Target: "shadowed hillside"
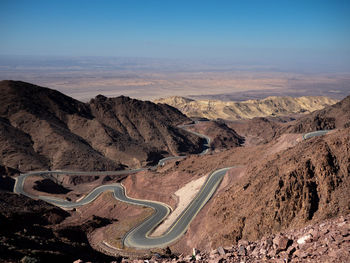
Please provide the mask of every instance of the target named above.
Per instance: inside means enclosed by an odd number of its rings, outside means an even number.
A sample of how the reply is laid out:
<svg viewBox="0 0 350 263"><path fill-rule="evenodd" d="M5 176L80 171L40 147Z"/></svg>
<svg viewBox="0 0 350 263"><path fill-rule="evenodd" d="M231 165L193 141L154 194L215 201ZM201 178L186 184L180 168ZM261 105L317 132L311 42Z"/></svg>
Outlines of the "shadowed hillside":
<svg viewBox="0 0 350 263"><path fill-rule="evenodd" d="M191 121L187 117L174 108L166 105L156 105L150 102L139 101L124 97L108 99L102 96L98 96L89 103L83 103L54 90L18 81L0 81L0 131L0 141L2 145L2 150L0 154L0 163L21 170L48 169L103 170L123 169L125 167L136 167L154 163L164 156L185 153L199 153L202 148L202 139L177 128L178 124Z"/></svg>

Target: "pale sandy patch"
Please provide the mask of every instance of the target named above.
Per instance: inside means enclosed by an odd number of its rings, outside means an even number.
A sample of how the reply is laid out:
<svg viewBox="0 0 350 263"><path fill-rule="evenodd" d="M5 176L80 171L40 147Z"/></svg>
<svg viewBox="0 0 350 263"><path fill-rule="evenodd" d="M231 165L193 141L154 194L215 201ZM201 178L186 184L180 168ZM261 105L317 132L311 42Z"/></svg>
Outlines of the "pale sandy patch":
<svg viewBox="0 0 350 263"><path fill-rule="evenodd" d="M274 154L287 149L295 146L296 144L302 140L302 134L284 134L280 136L271 148L271 150L266 154Z"/></svg>
<svg viewBox="0 0 350 263"><path fill-rule="evenodd" d="M207 177L208 176L203 176L186 184L186 185L175 192L175 194L178 198L178 202L177 206L173 211L155 230L151 235L152 236L158 236L163 234L173 223L176 219L184 210L190 203L194 198L199 191L201 187L204 183Z"/></svg>

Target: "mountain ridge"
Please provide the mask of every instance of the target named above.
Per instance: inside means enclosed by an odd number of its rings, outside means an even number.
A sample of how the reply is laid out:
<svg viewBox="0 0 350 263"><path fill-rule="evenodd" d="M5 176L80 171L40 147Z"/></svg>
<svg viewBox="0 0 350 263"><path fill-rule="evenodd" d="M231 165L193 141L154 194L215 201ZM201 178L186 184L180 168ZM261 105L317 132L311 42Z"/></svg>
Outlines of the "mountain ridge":
<svg viewBox="0 0 350 263"><path fill-rule="evenodd" d="M306 133L317 130L329 130L337 128L345 128L350 127L350 96L348 96L335 104L302 117L292 122L288 123L282 128L282 132Z"/></svg>
<svg viewBox="0 0 350 263"><path fill-rule="evenodd" d="M0 140L3 146L0 156L0 163L19 170L48 169L99 170L115 170L127 167L138 167L155 163L164 156L170 155L202 152L202 139L175 126L181 123L188 123L192 121L176 109L167 105L157 105L150 102L140 101L126 97L109 98L99 95L88 103L83 103L54 90L19 81L0 81L0 93L3 94L0 99L0 127L1 133Z"/></svg>
<svg viewBox="0 0 350 263"><path fill-rule="evenodd" d="M210 119L217 119L219 118L229 120L251 119L255 117L278 116L301 113L309 113L323 108L328 105L331 105L339 101L327 97L319 96L306 96L294 98L292 97L282 97L272 96L259 100L249 100L237 102L233 101L227 102L228 101L210 100L194 100L183 97L174 96L166 98L155 100L156 103L164 103L177 108L185 114L191 117L202 117Z"/></svg>

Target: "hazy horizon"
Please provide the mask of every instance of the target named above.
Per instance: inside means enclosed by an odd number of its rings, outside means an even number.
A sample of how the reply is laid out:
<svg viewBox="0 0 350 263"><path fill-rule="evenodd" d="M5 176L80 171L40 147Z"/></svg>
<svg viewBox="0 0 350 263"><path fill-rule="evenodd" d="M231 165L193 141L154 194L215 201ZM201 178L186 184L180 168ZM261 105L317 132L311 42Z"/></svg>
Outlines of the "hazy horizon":
<svg viewBox="0 0 350 263"><path fill-rule="evenodd" d="M350 73L306 71L302 69L292 71L265 65L245 65L235 64L229 61L211 60L199 60L105 57L46 57L0 56L0 79L7 79L20 80L55 89L80 100L86 101L99 94L112 97L123 95L141 99L156 99L173 95L195 98L234 100L257 99L269 96L299 96L310 95L317 96L321 95L339 99L349 95Z"/></svg>
<svg viewBox="0 0 350 263"><path fill-rule="evenodd" d="M145 99L176 95L189 96L248 93L244 98L253 98L268 95L325 95L340 99L349 93L350 77L350 1L328 0L291 1L279 0L261 1L257 0L247 1L238 0L234 1L135 1L72 1L64 0L43 1L3 0L0 5L2 12L0 19L0 79L17 79L57 89L76 98L86 100L100 93L109 96L125 95Z"/></svg>
<svg viewBox="0 0 350 263"><path fill-rule="evenodd" d="M334 71L350 71L350 2L338 0L282 1L173 1L41 1L4 0L1 5L0 30L2 38L0 49L0 55L51 56L88 56L166 58L175 59L209 59L230 60L238 64L261 65L291 69L303 68L311 70Z"/></svg>

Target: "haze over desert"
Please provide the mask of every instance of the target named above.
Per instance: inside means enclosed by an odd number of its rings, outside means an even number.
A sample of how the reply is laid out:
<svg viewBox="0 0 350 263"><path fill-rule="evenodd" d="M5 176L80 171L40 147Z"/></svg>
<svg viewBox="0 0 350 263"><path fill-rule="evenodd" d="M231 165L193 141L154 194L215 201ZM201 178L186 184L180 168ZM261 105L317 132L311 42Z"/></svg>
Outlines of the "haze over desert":
<svg viewBox="0 0 350 263"><path fill-rule="evenodd" d="M174 96L183 96L195 99L215 99L229 101L238 101L252 99L262 99L269 96L326 96L336 99L344 98L348 94L350 82L350 74L346 72L332 72L312 71L297 69L291 71L280 70L272 65L257 65L249 67L237 63L234 59L227 60L220 60L215 63L198 59L184 59L180 60L172 59L131 58L115 57L66 57L58 58L47 56L37 58L25 56L0 56L0 79L6 79L21 80L56 89L74 98L85 102L100 94L110 97L116 97L122 95L145 100L151 100Z"/></svg>

